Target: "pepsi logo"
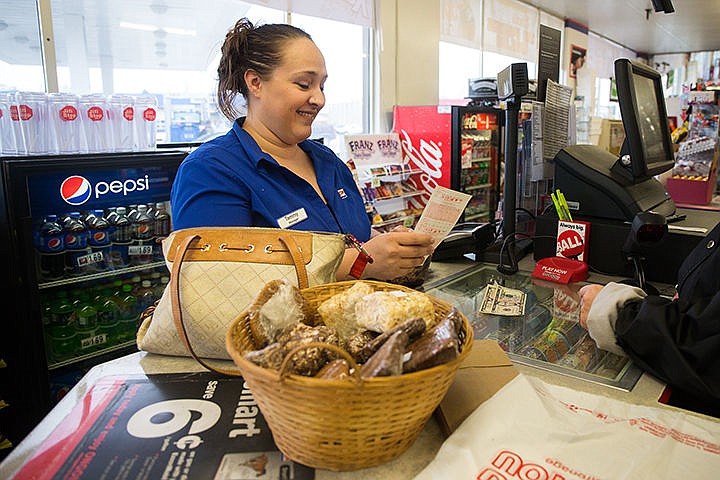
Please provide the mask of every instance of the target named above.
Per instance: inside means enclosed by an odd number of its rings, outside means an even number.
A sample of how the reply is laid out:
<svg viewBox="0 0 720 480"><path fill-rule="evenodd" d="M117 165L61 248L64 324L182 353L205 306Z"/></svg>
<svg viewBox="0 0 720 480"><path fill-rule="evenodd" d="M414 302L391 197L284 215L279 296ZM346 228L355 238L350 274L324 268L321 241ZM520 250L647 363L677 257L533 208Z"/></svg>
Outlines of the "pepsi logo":
<svg viewBox="0 0 720 480"><path fill-rule="evenodd" d="M48 252L49 251L55 251L59 250L63 248L63 240L60 238L49 238L46 244Z"/></svg>
<svg viewBox="0 0 720 480"><path fill-rule="evenodd" d="M66 235L64 241L65 247L68 248L73 248L79 245L80 245L81 241L79 237L75 235Z"/></svg>
<svg viewBox="0 0 720 480"><path fill-rule="evenodd" d="M70 205L80 205L86 202L90 197L92 193L92 188L90 183L85 177L74 175L65 179L62 183L60 189L60 193L63 200Z"/></svg>
<svg viewBox="0 0 720 480"><path fill-rule="evenodd" d="M108 235L104 232L95 232L93 235L93 240L98 243L104 242L106 240L107 236Z"/></svg>

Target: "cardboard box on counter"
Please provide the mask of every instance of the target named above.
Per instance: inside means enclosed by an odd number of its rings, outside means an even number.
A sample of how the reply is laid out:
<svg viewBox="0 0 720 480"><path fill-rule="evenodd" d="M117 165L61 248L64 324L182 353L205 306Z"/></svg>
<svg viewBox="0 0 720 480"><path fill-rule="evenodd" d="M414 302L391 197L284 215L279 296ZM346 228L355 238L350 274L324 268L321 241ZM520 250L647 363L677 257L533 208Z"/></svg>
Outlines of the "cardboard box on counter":
<svg viewBox="0 0 720 480"><path fill-rule="evenodd" d="M435 415L441 429L446 436L450 435L478 406L491 397L518 374L510 359L494 340L475 340L472 351L460 366L455 379L448 392L436 410Z"/></svg>

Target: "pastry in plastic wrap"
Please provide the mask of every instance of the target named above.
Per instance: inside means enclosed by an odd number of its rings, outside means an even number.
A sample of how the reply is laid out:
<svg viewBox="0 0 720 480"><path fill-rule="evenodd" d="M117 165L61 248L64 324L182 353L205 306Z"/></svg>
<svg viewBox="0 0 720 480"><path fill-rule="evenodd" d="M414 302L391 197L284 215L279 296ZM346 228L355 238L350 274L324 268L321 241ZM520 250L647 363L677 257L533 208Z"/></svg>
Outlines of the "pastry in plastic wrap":
<svg viewBox="0 0 720 480"><path fill-rule="evenodd" d="M428 328L432 327L434 320L434 305L426 294L419 292L391 291L382 291L366 295L355 304L356 323L362 328L378 332L384 332L405 321L411 319L420 318L424 320Z"/></svg>
<svg viewBox="0 0 720 480"><path fill-rule="evenodd" d="M407 351L410 355L403 365L403 372L407 373L428 368L445 363L454 359L458 356L459 350L458 335L452 319L446 316L438 325L417 340L413 342L407 347Z"/></svg>
<svg viewBox="0 0 720 480"><path fill-rule="evenodd" d="M305 319L305 311L309 309L306 301L297 287L283 280L275 280L266 284L264 288L260 291L248 308L248 319L253 338L257 347L262 347L274 341L276 336L284 329Z"/></svg>
<svg viewBox="0 0 720 480"><path fill-rule="evenodd" d="M365 363L368 359L377 349L377 348L370 350L368 347L371 342L378 336L378 333L367 330L365 330L352 336L346 340L344 347L347 352L351 355L356 362L360 364Z"/></svg>
<svg viewBox="0 0 720 480"><path fill-rule="evenodd" d="M280 369L286 353L284 348L279 343L274 342L259 350L251 351L245 354L245 357L250 361L262 367L276 370Z"/></svg>
<svg viewBox="0 0 720 480"><path fill-rule="evenodd" d="M458 345L462 345L464 343L466 331L465 333L464 328L464 320L461 313L456 307L452 307L448 312L443 319L449 319L451 322L456 333L458 337Z"/></svg>
<svg viewBox="0 0 720 480"><path fill-rule="evenodd" d="M357 357L354 357L358 363L365 363L392 335L398 331L404 331L408 336L408 342L412 342L421 336L426 330L426 326L425 321L419 318L415 318L402 322L391 329L379 335L375 334L376 336L369 341L356 353Z"/></svg>
<svg viewBox="0 0 720 480"><path fill-rule="evenodd" d="M332 328L323 325L312 327L306 325L302 323L299 323L294 326L286 330L279 335L277 340L283 347L287 356L295 347L314 342L321 342L339 346L339 339L336 331ZM322 367L330 361L336 358L336 354L330 350L320 347L315 346L303 349L297 352L293 357L289 371L300 375L311 376L315 376Z"/></svg>
<svg viewBox="0 0 720 480"><path fill-rule="evenodd" d="M330 379L344 379L350 377L350 367L347 361L343 359L335 359L326 364L316 375L317 378Z"/></svg>
<svg viewBox="0 0 720 480"><path fill-rule="evenodd" d="M356 310L355 307L356 303L369 294L375 291L370 285L364 282L356 282L352 287L327 299L318 306L318 312L324 324L336 329L341 338L346 339L357 333L362 329L357 326L355 315Z"/></svg>
<svg viewBox="0 0 720 480"><path fill-rule="evenodd" d="M405 348L408 342L408 337L406 333L402 331L396 331L383 345L360 369L360 376L364 378L369 377L391 376L403 374L403 360Z"/></svg>

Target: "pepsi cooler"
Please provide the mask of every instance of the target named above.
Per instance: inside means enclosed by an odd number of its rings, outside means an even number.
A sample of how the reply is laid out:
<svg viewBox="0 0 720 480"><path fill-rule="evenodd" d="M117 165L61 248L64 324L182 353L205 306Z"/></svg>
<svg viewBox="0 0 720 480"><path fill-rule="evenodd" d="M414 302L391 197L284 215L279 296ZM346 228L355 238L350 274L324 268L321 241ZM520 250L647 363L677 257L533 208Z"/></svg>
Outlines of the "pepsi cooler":
<svg viewBox="0 0 720 480"><path fill-rule="evenodd" d="M169 273L162 258L161 241L171 230L170 191L177 169L188 152L178 150L59 156L0 157L1 170L0 247L5 265L2 287L5 298L9 298L0 336L0 357L7 365L0 369L3 381L0 396L9 406L0 411L3 434L14 444L20 441L85 373L94 365L137 351L135 340L139 313L156 300L169 280Z"/></svg>

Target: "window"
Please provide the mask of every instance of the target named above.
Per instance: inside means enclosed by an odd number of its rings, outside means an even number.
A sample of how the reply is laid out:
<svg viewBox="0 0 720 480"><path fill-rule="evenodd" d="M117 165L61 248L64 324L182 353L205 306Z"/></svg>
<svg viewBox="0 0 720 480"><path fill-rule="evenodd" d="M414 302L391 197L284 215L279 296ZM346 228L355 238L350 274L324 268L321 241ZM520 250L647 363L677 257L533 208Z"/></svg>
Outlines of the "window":
<svg viewBox="0 0 720 480"><path fill-rule="evenodd" d="M439 97L441 103L458 103L468 96L468 80L472 78L495 78L499 72L512 63L527 62L529 78L535 78L537 54L537 34L539 27L540 15L537 9L513 0L487 0L472 2L465 0L442 0L440 16L441 28L441 39L439 53Z"/></svg>
<svg viewBox="0 0 720 480"><path fill-rule="evenodd" d="M0 91L7 90L20 90L41 92L45 91L45 86L38 19L35 0L0 0Z"/></svg>
<svg viewBox="0 0 720 480"><path fill-rule="evenodd" d="M370 27L363 25L297 14L288 17L288 5L311 15L320 15L315 2L251 0L131 0L123 1L91 0L49 0L52 13L58 91L79 94L151 94L158 98L158 143L204 141L228 130L231 124L217 109L215 99L220 48L226 33L236 20L246 15L255 24L285 22L287 18L310 33L325 55L330 77L327 86L327 104L316 125L317 134L334 148L342 144L341 133L368 131ZM46 91L42 61L36 0L0 0L0 90ZM370 2L363 2L362 14L371 19ZM346 13L339 7L329 14Z"/></svg>
<svg viewBox="0 0 720 480"><path fill-rule="evenodd" d="M445 42L440 42L439 47L439 97L442 103L459 103L452 101L467 98L469 91L469 79L481 77L482 56L482 52L476 48L472 48Z"/></svg>
<svg viewBox="0 0 720 480"><path fill-rule="evenodd" d="M323 142L339 154L344 151L343 135L368 132L369 98L367 93L369 50L369 29L363 26L302 15L292 14L292 23L310 34L325 58L328 75L328 79L325 85L326 104L313 124L313 138L322 138Z"/></svg>
<svg viewBox="0 0 720 480"><path fill-rule="evenodd" d="M135 0L127 2L108 2L104 0L88 0L82 3L71 0L52 0L52 12L55 41L59 90L79 94L89 93L152 94L158 98L158 143L202 141L229 130L230 123L217 109L215 104L216 76L220 46L227 31L238 18L245 16L259 23L283 22L284 16L282 11L256 6L245 2L215 1L210 9L207 2L196 0L166 2L162 0Z"/></svg>

